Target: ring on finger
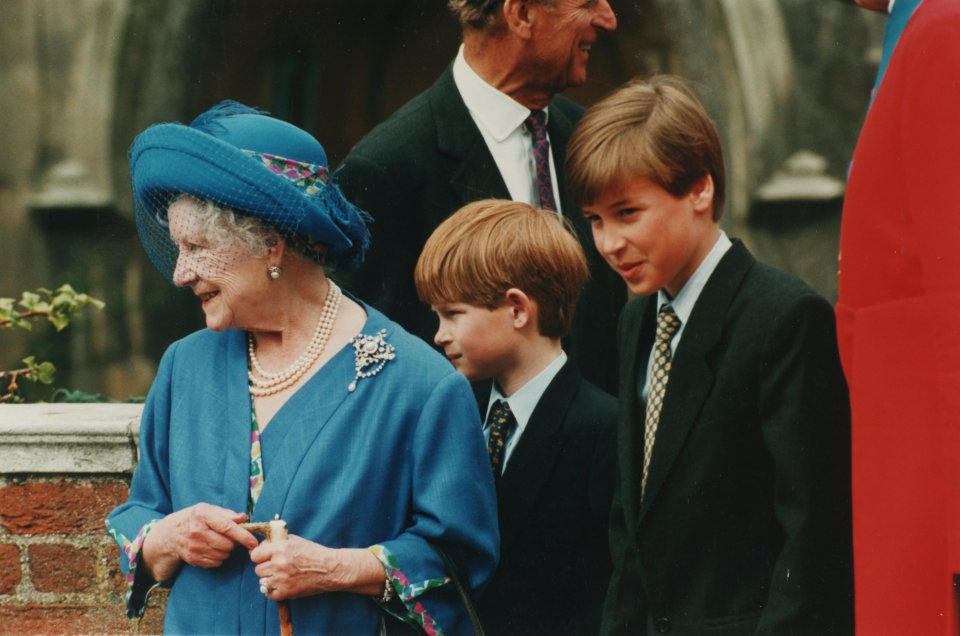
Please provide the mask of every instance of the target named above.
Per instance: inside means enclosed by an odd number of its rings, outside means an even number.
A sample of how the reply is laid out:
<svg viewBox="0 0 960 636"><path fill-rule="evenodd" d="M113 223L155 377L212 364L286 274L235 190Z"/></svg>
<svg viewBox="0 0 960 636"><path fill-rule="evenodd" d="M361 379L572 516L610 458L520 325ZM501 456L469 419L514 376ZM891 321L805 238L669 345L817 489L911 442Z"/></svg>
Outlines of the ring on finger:
<svg viewBox="0 0 960 636"><path fill-rule="evenodd" d="M259 582L259 590L261 594L268 595L272 590L268 584L266 579L261 578Z"/></svg>

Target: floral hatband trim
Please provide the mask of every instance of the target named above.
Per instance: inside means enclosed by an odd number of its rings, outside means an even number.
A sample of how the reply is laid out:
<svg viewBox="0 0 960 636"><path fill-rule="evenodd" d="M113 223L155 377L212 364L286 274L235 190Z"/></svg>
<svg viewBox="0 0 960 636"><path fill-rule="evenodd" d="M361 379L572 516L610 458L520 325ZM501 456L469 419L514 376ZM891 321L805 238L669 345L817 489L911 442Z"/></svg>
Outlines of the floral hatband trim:
<svg viewBox="0 0 960 636"><path fill-rule="evenodd" d="M330 185L329 171L326 166L310 164L267 153L261 153L249 150L242 150L243 153L260 160L267 169L274 173L287 179L306 196L316 196L322 188Z"/></svg>
<svg viewBox="0 0 960 636"><path fill-rule="evenodd" d="M414 626L422 628L428 636L442 636L444 632L430 615L422 603L416 598L428 591L443 586L450 582L449 578L443 577L411 583L401 569L395 556L390 553L388 549L381 545L375 545L369 548L384 566L389 584L394 588L398 598L410 613L406 615L399 615L384 607L388 611L401 620Z"/></svg>
<svg viewBox="0 0 960 636"><path fill-rule="evenodd" d="M348 387L348 391L352 392L356 389L358 381L377 375L389 361L396 357L395 348L386 341L386 329L381 329L375 336L360 334L353 338L352 342L355 352L355 377Z"/></svg>

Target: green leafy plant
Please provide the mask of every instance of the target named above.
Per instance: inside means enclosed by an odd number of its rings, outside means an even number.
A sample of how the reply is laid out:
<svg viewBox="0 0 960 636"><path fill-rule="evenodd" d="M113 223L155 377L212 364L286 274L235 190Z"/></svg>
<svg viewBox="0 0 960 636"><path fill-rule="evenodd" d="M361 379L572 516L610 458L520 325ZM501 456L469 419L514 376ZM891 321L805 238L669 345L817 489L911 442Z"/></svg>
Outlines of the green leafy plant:
<svg viewBox="0 0 960 636"><path fill-rule="evenodd" d="M80 310L89 305L101 310L104 306L103 302L84 293L79 293L66 283L52 291L41 287L35 292L23 292L19 302L12 298L0 298L0 328L9 328L16 327L28 330L32 330L32 319L45 318L59 331L65 328ZM53 382L56 369L51 362L37 362L33 355L22 359L23 367L6 371L0 371L0 403L12 403L21 402L20 382L24 381L37 382L48 385Z"/></svg>

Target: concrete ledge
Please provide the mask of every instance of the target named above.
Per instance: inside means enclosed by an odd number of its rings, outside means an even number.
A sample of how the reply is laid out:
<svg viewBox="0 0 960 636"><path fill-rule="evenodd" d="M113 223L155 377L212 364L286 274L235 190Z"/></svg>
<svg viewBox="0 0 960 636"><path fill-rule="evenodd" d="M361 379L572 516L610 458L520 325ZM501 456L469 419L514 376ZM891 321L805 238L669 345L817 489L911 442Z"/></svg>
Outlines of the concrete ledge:
<svg viewBox="0 0 960 636"><path fill-rule="evenodd" d="M29 404L29 405L0 405L0 474L66 474L131 473L136 463L140 415L143 408L143 404Z"/></svg>

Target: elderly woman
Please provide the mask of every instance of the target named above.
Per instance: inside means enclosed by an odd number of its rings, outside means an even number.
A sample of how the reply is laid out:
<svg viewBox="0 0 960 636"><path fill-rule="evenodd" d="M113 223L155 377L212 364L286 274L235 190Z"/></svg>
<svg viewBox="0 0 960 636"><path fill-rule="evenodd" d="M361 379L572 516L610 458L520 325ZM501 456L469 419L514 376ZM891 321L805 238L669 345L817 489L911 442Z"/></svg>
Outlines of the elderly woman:
<svg viewBox="0 0 960 636"><path fill-rule="evenodd" d="M362 260L369 238L362 214L345 200L329 175L323 147L305 131L234 102L222 102L190 124L153 125L137 137L129 154L138 230L153 264L178 287L189 287L200 301L208 327L173 344L164 355L142 415L139 461L127 501L107 517L108 530L121 547L121 565L129 584L127 600L130 617L142 615L150 589L157 585L171 586L164 626L171 633L276 633L279 629L278 602L287 603L294 631L303 634L374 634L386 612L428 633L467 631L464 609L437 549L441 546L457 565L466 588L477 591L495 567L498 541L494 490L477 411L468 383L440 356L371 307L343 292L325 274L324 265L350 265ZM279 518L287 523L288 541L261 541L242 524Z"/></svg>

